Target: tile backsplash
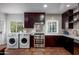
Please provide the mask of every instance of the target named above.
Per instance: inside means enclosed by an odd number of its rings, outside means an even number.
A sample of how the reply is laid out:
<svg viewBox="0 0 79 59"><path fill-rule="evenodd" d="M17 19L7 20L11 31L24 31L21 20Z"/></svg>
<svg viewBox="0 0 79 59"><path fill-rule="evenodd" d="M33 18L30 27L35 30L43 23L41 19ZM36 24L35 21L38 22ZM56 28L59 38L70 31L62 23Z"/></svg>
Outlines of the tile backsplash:
<svg viewBox="0 0 79 59"><path fill-rule="evenodd" d="M23 30L27 33L29 33L29 34L34 32L34 29L32 28L26 28Z"/></svg>
<svg viewBox="0 0 79 59"><path fill-rule="evenodd" d="M75 29L79 29L79 22L75 23L74 22L74 27Z"/></svg>
<svg viewBox="0 0 79 59"><path fill-rule="evenodd" d="M69 35L74 36L79 36L79 29L67 29L65 30L69 32ZM63 29L62 33L64 31Z"/></svg>

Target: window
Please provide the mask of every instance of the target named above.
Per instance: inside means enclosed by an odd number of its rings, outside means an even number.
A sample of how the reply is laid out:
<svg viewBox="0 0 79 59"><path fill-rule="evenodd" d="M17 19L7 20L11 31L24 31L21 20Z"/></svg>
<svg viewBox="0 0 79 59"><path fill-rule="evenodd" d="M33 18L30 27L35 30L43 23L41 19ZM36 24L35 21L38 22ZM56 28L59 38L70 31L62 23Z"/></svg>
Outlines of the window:
<svg viewBox="0 0 79 59"><path fill-rule="evenodd" d="M19 31L23 32L23 23L22 22L18 22L17 25L17 32L21 32Z"/></svg>
<svg viewBox="0 0 79 59"><path fill-rule="evenodd" d="M11 21L10 24L10 29L11 31L9 32L21 32L19 31L23 32L23 23L21 22Z"/></svg>
<svg viewBox="0 0 79 59"><path fill-rule="evenodd" d="M46 23L46 33L51 33L49 34L58 33L58 21L56 20L47 20Z"/></svg>
<svg viewBox="0 0 79 59"><path fill-rule="evenodd" d="M10 28L11 32L16 32L16 22L11 22L10 24Z"/></svg>

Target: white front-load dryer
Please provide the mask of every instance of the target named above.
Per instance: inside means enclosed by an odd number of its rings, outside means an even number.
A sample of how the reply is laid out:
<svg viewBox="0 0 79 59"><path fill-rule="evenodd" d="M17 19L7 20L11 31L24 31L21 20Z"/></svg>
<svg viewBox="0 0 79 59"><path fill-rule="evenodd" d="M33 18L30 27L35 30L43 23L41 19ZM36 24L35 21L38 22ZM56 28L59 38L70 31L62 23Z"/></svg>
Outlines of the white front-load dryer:
<svg viewBox="0 0 79 59"><path fill-rule="evenodd" d="M23 48L30 48L30 35L25 33L21 33L23 34L19 34L20 38L19 42L20 41L19 43L21 45L18 47Z"/></svg>
<svg viewBox="0 0 79 59"><path fill-rule="evenodd" d="M10 33L9 35L8 33L7 40L7 48L18 48L18 34L14 33Z"/></svg>

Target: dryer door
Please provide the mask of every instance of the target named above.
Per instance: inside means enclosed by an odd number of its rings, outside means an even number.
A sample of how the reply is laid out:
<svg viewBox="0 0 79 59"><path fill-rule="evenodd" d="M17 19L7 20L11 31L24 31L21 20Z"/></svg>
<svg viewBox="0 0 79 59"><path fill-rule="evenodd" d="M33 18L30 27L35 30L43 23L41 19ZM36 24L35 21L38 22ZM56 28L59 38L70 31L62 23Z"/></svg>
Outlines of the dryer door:
<svg viewBox="0 0 79 59"><path fill-rule="evenodd" d="M26 38L22 38L21 41L22 46L23 45L27 45L28 43L28 39Z"/></svg>
<svg viewBox="0 0 79 59"><path fill-rule="evenodd" d="M9 44L13 46L14 45L16 45L16 39L14 38L10 38L9 40Z"/></svg>

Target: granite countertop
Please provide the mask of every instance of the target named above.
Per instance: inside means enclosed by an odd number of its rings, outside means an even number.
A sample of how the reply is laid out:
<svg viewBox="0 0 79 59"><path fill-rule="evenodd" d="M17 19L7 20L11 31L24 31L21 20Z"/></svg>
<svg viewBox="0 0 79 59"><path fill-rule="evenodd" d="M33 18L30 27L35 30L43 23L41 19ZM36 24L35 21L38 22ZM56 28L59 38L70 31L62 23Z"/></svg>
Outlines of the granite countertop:
<svg viewBox="0 0 79 59"><path fill-rule="evenodd" d="M62 36L68 37L74 39L74 43L78 43L79 45L79 37L71 35L64 35Z"/></svg>
<svg viewBox="0 0 79 59"><path fill-rule="evenodd" d="M76 43L79 43L79 37L71 35L59 34L44 34L47 36L63 36L68 37L74 39L75 44ZM33 35L35 34L30 34Z"/></svg>
<svg viewBox="0 0 79 59"><path fill-rule="evenodd" d="M79 37L70 35L62 35L70 38L71 38L75 40L79 40Z"/></svg>
<svg viewBox="0 0 79 59"><path fill-rule="evenodd" d="M71 38L78 40L79 40L79 37L71 35L59 34L46 34L44 35L51 36L65 36ZM32 34L30 35L35 35L33 34Z"/></svg>
<svg viewBox="0 0 79 59"><path fill-rule="evenodd" d="M59 35L59 36L64 34L49 34L43 33L48 36L57 35L55 36ZM34 33L30 33L30 35L34 35Z"/></svg>
<svg viewBox="0 0 79 59"><path fill-rule="evenodd" d="M64 34L44 34L48 36L50 35L50 36L54 35L55 36L62 36Z"/></svg>
<svg viewBox="0 0 79 59"><path fill-rule="evenodd" d="M47 35L53 36L52 35L56 36L54 35L59 36L63 36L71 38L75 40L79 40L79 37L71 35L59 34L44 34Z"/></svg>

